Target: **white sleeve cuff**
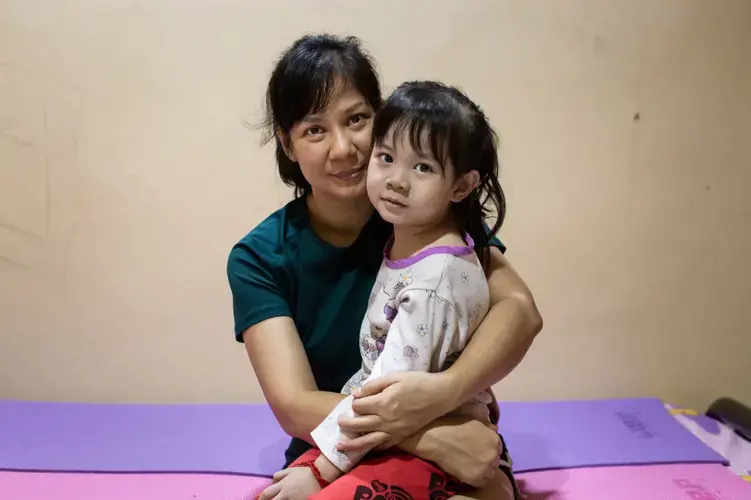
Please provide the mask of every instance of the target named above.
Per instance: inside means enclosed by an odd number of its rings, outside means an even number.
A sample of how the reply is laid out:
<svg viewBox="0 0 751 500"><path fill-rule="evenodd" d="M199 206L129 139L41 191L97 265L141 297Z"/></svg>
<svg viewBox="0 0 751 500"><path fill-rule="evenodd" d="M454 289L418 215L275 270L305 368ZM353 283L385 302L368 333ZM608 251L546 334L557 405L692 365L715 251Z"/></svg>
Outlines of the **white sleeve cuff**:
<svg viewBox="0 0 751 500"><path fill-rule="evenodd" d="M366 454L363 452L342 452L337 449L337 444L344 438L348 438L341 431L338 424L339 417L343 415L350 417L354 415L352 408L353 396L348 396L340 402L324 420L311 433L311 437L324 456L336 467L344 473L349 472L362 458Z"/></svg>

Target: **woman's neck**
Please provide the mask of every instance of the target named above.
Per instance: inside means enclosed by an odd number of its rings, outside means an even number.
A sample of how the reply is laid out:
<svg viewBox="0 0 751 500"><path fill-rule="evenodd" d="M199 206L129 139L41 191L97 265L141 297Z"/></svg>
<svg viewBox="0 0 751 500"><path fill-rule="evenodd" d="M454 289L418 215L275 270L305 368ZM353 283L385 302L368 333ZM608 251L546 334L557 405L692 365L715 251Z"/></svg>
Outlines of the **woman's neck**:
<svg viewBox="0 0 751 500"><path fill-rule="evenodd" d="M351 245L355 241L375 210L366 196L342 200L333 200L311 194L307 197L306 202L310 216L311 224L314 231L319 237L331 245L344 247Z"/></svg>
<svg viewBox="0 0 751 500"><path fill-rule="evenodd" d="M389 255L389 259L394 260L399 260L407 258L426 248L437 246L443 246L466 245L463 237L457 229L456 226L448 221L443 221L434 225L417 227L409 226L394 226L394 241Z"/></svg>

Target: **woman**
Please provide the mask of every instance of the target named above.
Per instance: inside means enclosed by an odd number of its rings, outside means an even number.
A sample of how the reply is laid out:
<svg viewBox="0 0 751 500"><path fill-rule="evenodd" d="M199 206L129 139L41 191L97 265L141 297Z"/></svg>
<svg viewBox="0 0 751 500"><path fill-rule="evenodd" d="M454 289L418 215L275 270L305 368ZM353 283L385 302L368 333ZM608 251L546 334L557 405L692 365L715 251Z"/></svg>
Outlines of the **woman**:
<svg viewBox="0 0 751 500"><path fill-rule="evenodd" d="M365 173L371 150L371 120L382 99L377 73L355 39L321 35L302 37L285 52L272 73L267 92L267 137L276 141L276 158L281 179L295 189L296 199L267 218L231 249L227 272L233 295L236 339L244 343L262 389L282 428L293 437L286 454L286 467L310 447L310 432L325 418L342 398L339 390L360 365L358 332L391 228L374 211L365 191ZM492 307L467 347L450 369L438 374L410 372L382 378L362 390L352 408L360 416L340 423L343 430L362 435L344 444L344 450L396 447L435 463L464 483L482 488L466 498L496 498L499 486L511 491L511 479L497 470L499 450L506 452L499 434L478 421L441 417L484 389L504 378L520 361L543 325L530 291L502 255L503 245L496 239L488 277Z"/></svg>

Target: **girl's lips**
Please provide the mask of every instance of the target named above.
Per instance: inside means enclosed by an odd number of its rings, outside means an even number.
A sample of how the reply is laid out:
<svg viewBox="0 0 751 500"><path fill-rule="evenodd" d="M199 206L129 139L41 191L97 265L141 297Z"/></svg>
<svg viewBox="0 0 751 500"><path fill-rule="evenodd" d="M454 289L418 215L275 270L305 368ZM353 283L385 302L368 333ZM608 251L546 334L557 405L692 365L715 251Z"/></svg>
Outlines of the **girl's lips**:
<svg viewBox="0 0 751 500"><path fill-rule="evenodd" d="M389 206L395 208L406 208L406 206L404 203L388 198L381 198L383 202L387 204Z"/></svg>

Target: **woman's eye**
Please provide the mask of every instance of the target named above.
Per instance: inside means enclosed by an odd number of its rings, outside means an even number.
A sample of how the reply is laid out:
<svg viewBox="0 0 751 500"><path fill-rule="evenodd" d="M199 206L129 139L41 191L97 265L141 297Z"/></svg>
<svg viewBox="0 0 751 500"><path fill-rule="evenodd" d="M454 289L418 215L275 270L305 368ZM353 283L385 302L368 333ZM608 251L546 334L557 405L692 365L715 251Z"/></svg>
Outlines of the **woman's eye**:
<svg viewBox="0 0 751 500"><path fill-rule="evenodd" d="M429 165L422 163L415 165L415 169L419 172L424 173L428 173L433 171L433 168Z"/></svg>
<svg viewBox="0 0 751 500"><path fill-rule="evenodd" d="M317 135L323 132L323 129L319 126L312 126L305 131L305 136Z"/></svg>
<svg viewBox="0 0 751 500"><path fill-rule="evenodd" d="M350 124L356 125L369 118L369 115L368 115L364 113L360 113L355 115L350 118Z"/></svg>
<svg viewBox="0 0 751 500"><path fill-rule="evenodd" d="M385 163L393 163L393 159L392 156L386 153L384 153L379 155L380 160Z"/></svg>

